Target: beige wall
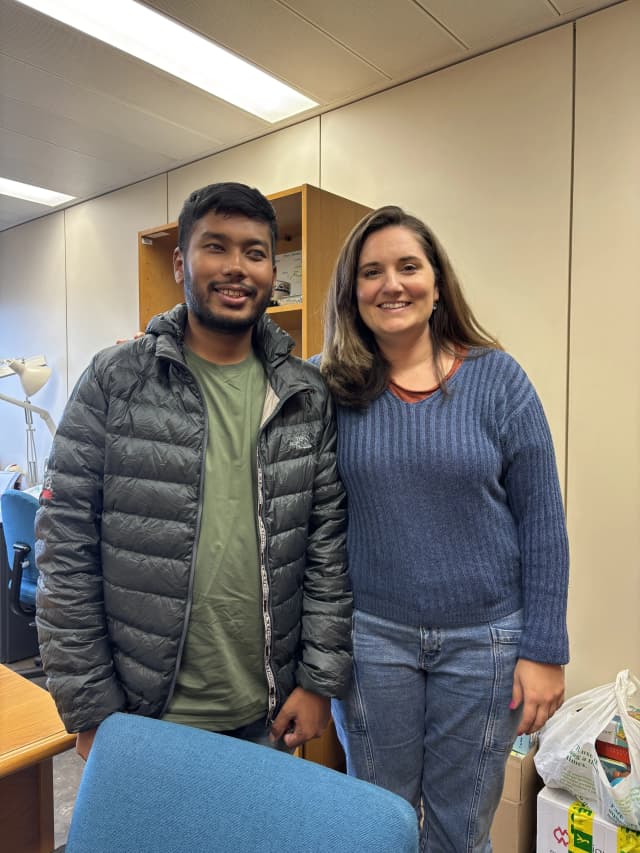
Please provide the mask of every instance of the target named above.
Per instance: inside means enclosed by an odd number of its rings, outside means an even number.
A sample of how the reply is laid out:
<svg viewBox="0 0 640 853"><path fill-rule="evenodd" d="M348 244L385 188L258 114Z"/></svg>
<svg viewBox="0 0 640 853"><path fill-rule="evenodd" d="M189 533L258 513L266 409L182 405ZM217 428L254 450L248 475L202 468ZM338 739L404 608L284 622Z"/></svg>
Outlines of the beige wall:
<svg viewBox="0 0 640 853"><path fill-rule="evenodd" d="M569 685L571 693L610 679L625 665L640 673L640 632L636 612L640 589L638 521L640 504L638 360L638 275L634 252L639 225L637 151L640 147L640 113L637 96L640 0L632 0L577 22L576 80L573 84L574 28L568 25L477 58L142 183L0 234L0 304L2 315L0 355L46 353L56 370L54 380L36 399L58 418L70 387L92 352L137 328L136 231L174 219L185 196L196 187L212 180L239 179L271 192L308 182L367 204L398 203L424 217L437 230L461 275L476 314L523 364L540 392L553 429L567 501L573 560L570 614L572 645ZM24 461L22 415L0 403L0 465ZM39 444L46 450L46 430L38 429ZM5 378L0 389L8 393L14 380ZM575 94L575 158L572 151Z"/></svg>
<svg viewBox="0 0 640 853"><path fill-rule="evenodd" d="M638 247L640 231L640 2L620 5L577 23L576 78L575 167L572 256L567 510L572 552L572 569L569 620L574 662L569 671L569 689L612 680L617 670L628 666L640 677L640 381L640 269Z"/></svg>
<svg viewBox="0 0 640 853"><path fill-rule="evenodd" d="M115 343L116 339L129 336L138 329L138 245L137 232L143 227L140 223L159 224L166 218L166 176L159 176L71 208L65 212L66 227L67 304L69 362L69 391L95 351Z"/></svg>
<svg viewBox="0 0 640 853"><path fill-rule="evenodd" d="M570 206L572 99L572 26L567 26L472 60L325 116L322 127L322 186L373 206L396 202L425 219L435 229L452 259L478 318L525 367L545 403L561 470L565 451L569 230ZM358 158L350 156L354 140L358 140Z"/></svg>
<svg viewBox="0 0 640 853"><path fill-rule="evenodd" d="M211 182L234 180L258 187L265 195L307 183L319 185L320 118L315 118L207 158L169 173L168 185L169 201L169 221L177 219L183 202L192 190Z"/></svg>
<svg viewBox="0 0 640 853"><path fill-rule="evenodd" d="M56 420L67 399L67 344L64 212L59 212L0 234L0 357L18 357L45 354L53 370L49 383L33 398L33 403L52 412ZM26 470L26 446L24 412L19 408L0 401L0 468L15 462ZM36 446L40 472L50 446L50 434L43 421L34 415ZM24 396L17 377L10 376L0 380L0 393L20 399Z"/></svg>

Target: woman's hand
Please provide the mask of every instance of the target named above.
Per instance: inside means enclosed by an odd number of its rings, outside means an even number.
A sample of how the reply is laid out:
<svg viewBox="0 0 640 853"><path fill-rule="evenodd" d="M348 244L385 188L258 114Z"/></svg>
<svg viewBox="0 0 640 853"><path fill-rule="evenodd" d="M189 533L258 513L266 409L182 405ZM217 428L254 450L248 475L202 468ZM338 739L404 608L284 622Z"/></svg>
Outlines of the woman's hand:
<svg viewBox="0 0 640 853"><path fill-rule="evenodd" d="M541 663L525 659L519 659L515 668L511 707L512 710L524 704L518 734L537 732L561 705L564 699L564 669L561 665Z"/></svg>

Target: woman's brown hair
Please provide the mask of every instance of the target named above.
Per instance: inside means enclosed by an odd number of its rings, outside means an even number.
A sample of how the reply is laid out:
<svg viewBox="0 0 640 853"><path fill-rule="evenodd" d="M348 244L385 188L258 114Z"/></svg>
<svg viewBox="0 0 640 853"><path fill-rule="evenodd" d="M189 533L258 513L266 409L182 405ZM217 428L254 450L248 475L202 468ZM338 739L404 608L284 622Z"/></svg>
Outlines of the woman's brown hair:
<svg viewBox="0 0 640 853"><path fill-rule="evenodd" d="M464 297L459 281L443 248L434 233L420 220L396 206L385 206L366 215L353 229L345 241L335 267L325 305L324 343L321 370L336 401L345 406L364 408L385 390L389 380L390 366L380 350L372 333L360 318L357 303L357 276L361 251L366 240L372 233L390 226L402 226L411 230L417 237L433 270L439 295L438 307L429 320L435 368L440 387L446 392L446 384L439 357L443 352L456 356L460 351L478 347L500 349L500 344L478 323Z"/></svg>

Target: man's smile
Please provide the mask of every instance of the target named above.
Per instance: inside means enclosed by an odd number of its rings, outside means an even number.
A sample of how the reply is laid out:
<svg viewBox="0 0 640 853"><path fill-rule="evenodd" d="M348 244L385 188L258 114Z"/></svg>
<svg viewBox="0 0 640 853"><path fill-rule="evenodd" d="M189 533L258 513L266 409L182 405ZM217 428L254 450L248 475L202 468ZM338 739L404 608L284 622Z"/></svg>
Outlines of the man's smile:
<svg viewBox="0 0 640 853"><path fill-rule="evenodd" d="M223 303L236 305L243 304L250 298L255 296L255 289L245 285L233 284L214 284L209 286L209 292L217 294Z"/></svg>

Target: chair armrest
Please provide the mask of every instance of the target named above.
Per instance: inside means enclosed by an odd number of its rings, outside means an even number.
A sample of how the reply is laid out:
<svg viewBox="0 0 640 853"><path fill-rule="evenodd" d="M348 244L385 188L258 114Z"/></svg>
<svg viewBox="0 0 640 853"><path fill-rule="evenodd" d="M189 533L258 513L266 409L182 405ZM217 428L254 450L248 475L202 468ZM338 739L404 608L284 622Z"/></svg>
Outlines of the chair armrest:
<svg viewBox="0 0 640 853"><path fill-rule="evenodd" d="M28 616L35 614L35 608L29 605L24 605L20 598L23 569L27 562L27 557L31 550L30 546L25 543L20 542L16 542L13 547L14 551L14 556L10 580L10 606L13 612L19 615Z"/></svg>

